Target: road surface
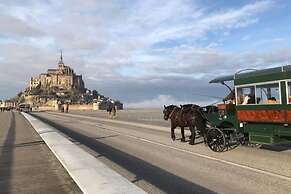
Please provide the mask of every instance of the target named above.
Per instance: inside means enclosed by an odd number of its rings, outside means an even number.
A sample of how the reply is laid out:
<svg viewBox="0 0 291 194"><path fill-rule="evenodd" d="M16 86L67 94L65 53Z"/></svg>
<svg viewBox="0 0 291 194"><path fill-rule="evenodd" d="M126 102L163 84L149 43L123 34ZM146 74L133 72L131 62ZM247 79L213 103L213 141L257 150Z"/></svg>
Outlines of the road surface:
<svg viewBox="0 0 291 194"><path fill-rule="evenodd" d="M160 129L151 126L147 127L140 127L140 123L153 123L158 126L166 126L168 125L157 112L155 114L138 110L135 115L139 115L134 119L128 115L134 114L134 110L119 112L119 119L127 122L120 123L97 119L106 117L106 112L92 112L82 111L71 114L59 113L34 113L34 115L51 125L55 127L63 133L72 141L90 153L110 167L149 193L291 193L291 153L288 147L275 151L244 147L239 147L233 150L222 153L215 153L209 150L200 140L196 141L198 144L191 146L189 144L178 141L173 142L170 138L170 132L163 127ZM148 118L152 118L153 122L148 122ZM177 129L176 133L178 138L180 137Z"/></svg>
<svg viewBox="0 0 291 194"><path fill-rule="evenodd" d="M36 132L20 113L16 112L1 112L0 115L0 193L19 193L23 194L40 193L62 194L65 193L82 193L77 186L62 166Z"/></svg>

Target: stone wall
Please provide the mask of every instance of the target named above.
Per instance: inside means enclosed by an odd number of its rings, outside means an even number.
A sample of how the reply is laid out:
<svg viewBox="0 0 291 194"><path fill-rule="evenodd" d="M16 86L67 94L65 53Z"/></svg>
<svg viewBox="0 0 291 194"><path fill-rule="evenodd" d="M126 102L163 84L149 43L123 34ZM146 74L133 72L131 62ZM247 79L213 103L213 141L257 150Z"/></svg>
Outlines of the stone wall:
<svg viewBox="0 0 291 194"><path fill-rule="evenodd" d="M55 107L51 106L41 106L37 108L33 108L33 111L55 111Z"/></svg>
<svg viewBox="0 0 291 194"><path fill-rule="evenodd" d="M57 105L55 106L40 106L37 108L34 109L37 111L60 111L63 105ZM69 105L69 110L93 110L93 106L92 104L86 105L79 105L75 104L73 105Z"/></svg>
<svg viewBox="0 0 291 194"><path fill-rule="evenodd" d="M71 105L69 105L69 110L93 110L93 104L91 104L85 105L87 104L83 105L73 104Z"/></svg>
<svg viewBox="0 0 291 194"><path fill-rule="evenodd" d="M106 110L106 106L107 105L98 103L94 103L92 104L70 104L69 107L69 111L72 110ZM53 105L47 105L49 104L42 106L38 107L38 110L43 111L47 110L50 111L61 111L62 107L66 106L64 105L59 105L55 102L56 103L50 103ZM119 110L120 110L118 106L117 108Z"/></svg>

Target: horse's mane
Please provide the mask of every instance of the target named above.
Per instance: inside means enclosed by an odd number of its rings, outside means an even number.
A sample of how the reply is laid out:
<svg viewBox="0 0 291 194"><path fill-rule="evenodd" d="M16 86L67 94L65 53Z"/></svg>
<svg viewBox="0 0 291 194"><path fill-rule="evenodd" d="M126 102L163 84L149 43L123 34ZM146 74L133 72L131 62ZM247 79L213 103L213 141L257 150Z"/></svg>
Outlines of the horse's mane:
<svg viewBox="0 0 291 194"><path fill-rule="evenodd" d="M195 104L182 104L184 105L180 105L180 107L185 108L196 108L201 107L199 105Z"/></svg>
<svg viewBox="0 0 291 194"><path fill-rule="evenodd" d="M181 108L176 105L171 104L171 105L166 106L165 108L176 108L174 107L179 108Z"/></svg>

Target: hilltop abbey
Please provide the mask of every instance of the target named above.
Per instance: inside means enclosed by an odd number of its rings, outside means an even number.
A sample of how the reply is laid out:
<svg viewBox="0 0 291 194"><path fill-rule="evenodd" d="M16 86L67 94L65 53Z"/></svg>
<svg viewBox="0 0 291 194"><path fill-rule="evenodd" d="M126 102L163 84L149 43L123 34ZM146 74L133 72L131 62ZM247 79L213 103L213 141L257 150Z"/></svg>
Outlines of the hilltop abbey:
<svg viewBox="0 0 291 194"><path fill-rule="evenodd" d="M84 92L85 90L84 82L82 78L82 75L77 75L75 74L73 69L68 66L64 64L63 60L62 51L61 53L60 60L59 60L57 69L49 69L48 68L47 73L42 73L36 77L30 79L29 86L29 91L33 91L32 90L37 88L41 89L54 88L55 90L62 91L69 91L73 89L74 89L79 92Z"/></svg>
<svg viewBox="0 0 291 194"><path fill-rule="evenodd" d="M72 68L64 64L62 52L61 52L59 61L56 69L48 69L46 73L42 73L36 76L31 78L27 86L24 91L19 93L14 99L18 104L23 103L30 104L30 106L35 108L35 110L56 110L63 104L70 104L70 109L81 110L79 109L92 110L104 109L110 104L114 104L119 109L123 109L123 104L118 100L114 100L110 97L106 97L100 94L95 90L90 90L86 88L83 80L82 75L77 75Z"/></svg>

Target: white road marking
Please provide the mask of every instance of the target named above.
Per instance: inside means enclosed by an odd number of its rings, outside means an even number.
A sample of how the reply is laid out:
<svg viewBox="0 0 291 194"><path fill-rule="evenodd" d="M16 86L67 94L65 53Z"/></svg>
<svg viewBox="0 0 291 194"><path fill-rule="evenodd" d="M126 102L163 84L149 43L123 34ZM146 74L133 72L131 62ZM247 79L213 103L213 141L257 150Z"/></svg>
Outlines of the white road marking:
<svg viewBox="0 0 291 194"><path fill-rule="evenodd" d="M147 139L136 136L123 133L120 132L116 130L103 127L97 124L96 126L106 130L112 131L120 135L132 138L149 143L156 145L183 152L189 154L199 157L215 161L226 164L238 167L249 170L254 172L263 174L275 177L289 181L291 181L291 177L271 172L256 168L240 164L232 162L226 160L220 159L202 154L194 152L193 152L179 148L178 148L161 143Z"/></svg>

